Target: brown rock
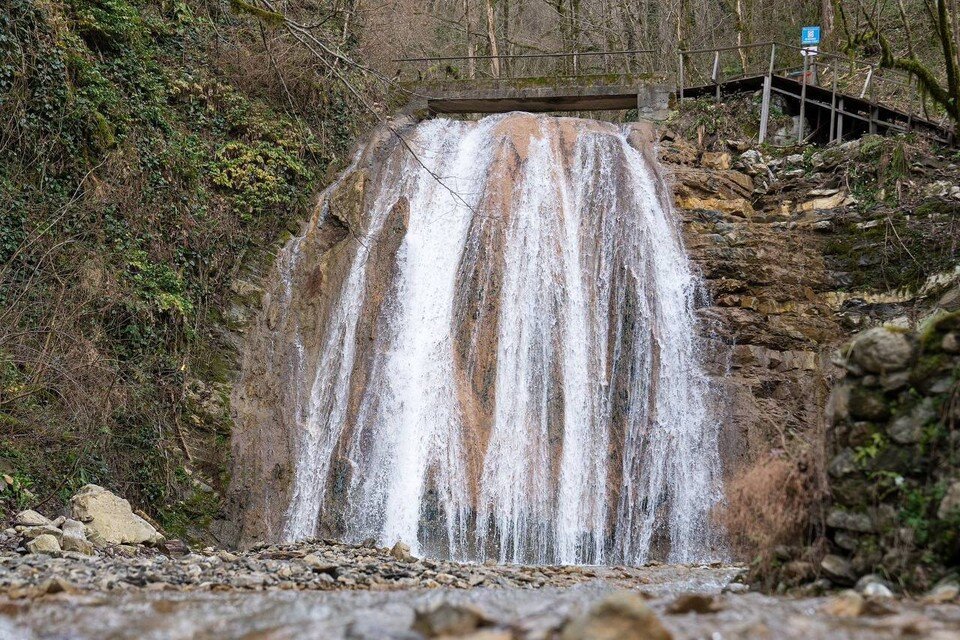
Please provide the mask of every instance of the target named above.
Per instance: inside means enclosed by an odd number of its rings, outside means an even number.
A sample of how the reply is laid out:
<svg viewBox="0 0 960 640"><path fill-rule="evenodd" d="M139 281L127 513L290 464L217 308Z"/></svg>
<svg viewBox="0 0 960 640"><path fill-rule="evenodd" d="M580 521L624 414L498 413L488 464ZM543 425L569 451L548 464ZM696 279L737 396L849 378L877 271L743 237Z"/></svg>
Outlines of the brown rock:
<svg viewBox="0 0 960 640"><path fill-rule="evenodd" d="M701 158L701 165L707 168L717 170L730 170L732 163L732 159L730 154L725 152L704 152Z"/></svg>
<svg viewBox="0 0 960 640"><path fill-rule="evenodd" d="M865 601L863 597L855 591L851 590L847 590L830 600L823 608L823 612L829 615L840 617L859 617L865 612Z"/></svg>
<svg viewBox="0 0 960 640"><path fill-rule="evenodd" d="M475 607L467 605L455 605L447 602L443 602L433 607L417 611L412 629L429 638L439 636L461 636L472 632L483 626L489 625L490 621L482 611Z"/></svg>
<svg viewBox="0 0 960 640"><path fill-rule="evenodd" d="M673 636L663 625L641 596L633 592L624 591L608 596L593 606L587 614L569 622L564 626L560 636L561 640L671 640Z"/></svg>
<svg viewBox="0 0 960 640"><path fill-rule="evenodd" d="M704 614L715 613L719 608L712 595L691 593L692 594L684 594L676 598L667 608L667 613L672 614L678 614L695 613Z"/></svg>

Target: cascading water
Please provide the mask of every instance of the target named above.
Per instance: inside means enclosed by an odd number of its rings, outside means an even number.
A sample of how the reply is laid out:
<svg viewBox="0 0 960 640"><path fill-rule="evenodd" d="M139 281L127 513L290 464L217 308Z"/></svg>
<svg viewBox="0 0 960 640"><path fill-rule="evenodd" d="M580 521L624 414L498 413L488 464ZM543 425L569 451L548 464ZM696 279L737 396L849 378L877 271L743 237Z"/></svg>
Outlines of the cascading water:
<svg viewBox="0 0 960 640"><path fill-rule="evenodd" d="M385 546L402 539L415 550L460 558L543 563L640 563L658 554L674 562L702 561L714 555L709 513L719 499L718 425L711 415L710 387L698 359L698 335L693 306L698 283L687 261L664 187L637 129L584 120L511 114L471 123L432 119L402 132L406 142L385 155L364 185L363 229L351 229L349 265L317 327L289 317L304 238L291 241L280 260L282 322L292 323L293 349L282 351L288 365L295 463L282 537L295 540L324 532L357 541L372 537ZM318 334L316 354L306 352L311 330ZM333 186L321 199L328 217Z"/></svg>

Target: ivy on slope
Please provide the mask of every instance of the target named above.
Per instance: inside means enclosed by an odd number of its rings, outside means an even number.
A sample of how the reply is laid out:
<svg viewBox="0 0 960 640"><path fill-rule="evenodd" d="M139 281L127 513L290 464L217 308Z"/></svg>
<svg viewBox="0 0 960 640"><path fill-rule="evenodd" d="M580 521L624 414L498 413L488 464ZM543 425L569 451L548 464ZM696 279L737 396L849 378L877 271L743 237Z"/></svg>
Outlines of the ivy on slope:
<svg viewBox="0 0 960 640"><path fill-rule="evenodd" d="M216 502L206 483L221 487L230 425L226 399L229 392L230 347L220 328L232 285L246 264L262 264L295 220L303 218L322 176L344 151L355 116L333 86L317 89L330 97L311 124L285 113L281 98L253 97L231 71L227 45L242 46L243 25L222 6L171 1L85 0L8 0L0 18L0 473L0 504L9 509L63 500L84 482L98 482L115 488L175 529L210 516ZM314 134L318 122L335 133L322 140Z"/></svg>

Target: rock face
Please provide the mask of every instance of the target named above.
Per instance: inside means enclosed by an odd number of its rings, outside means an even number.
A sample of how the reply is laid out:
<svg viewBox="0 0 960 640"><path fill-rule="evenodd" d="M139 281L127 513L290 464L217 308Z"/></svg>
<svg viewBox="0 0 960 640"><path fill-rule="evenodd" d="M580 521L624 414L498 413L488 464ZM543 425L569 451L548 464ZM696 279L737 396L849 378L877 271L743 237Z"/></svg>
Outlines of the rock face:
<svg viewBox="0 0 960 640"><path fill-rule="evenodd" d="M84 486L71 500L71 511L74 518L83 523L92 531L109 544L136 544L147 543L154 544L162 541L163 537L156 529L142 518L134 513L128 501L97 485Z"/></svg>
<svg viewBox="0 0 960 640"><path fill-rule="evenodd" d="M728 171L699 165L688 144L678 139L665 139L660 145L665 172L672 176L678 211L682 218L687 251L703 275L711 297L699 312L714 339L710 371L725 400L721 452L725 474L730 477L765 457L778 438L777 425L786 425L813 436L821 422L834 369L829 362L829 348L845 335L828 294L835 284L819 248L820 236L813 228L792 222L797 216L791 208L783 209L785 183L780 183L776 198L765 196L774 178L768 159L754 149L742 154Z"/></svg>
<svg viewBox="0 0 960 640"><path fill-rule="evenodd" d="M693 310L698 283L682 248L668 190L653 161L653 131L640 123L622 127L596 121L513 114L467 124L433 119L402 130L408 139L425 148L441 174L466 196L454 197L389 134L376 134L337 184L321 197L317 212L279 258L258 325L249 335L243 377L236 390L232 508L242 527L240 544L320 536L358 541L371 537L388 546L402 538L415 553L519 562L641 562L649 556L688 561L713 554L710 511L719 498L718 422L709 414L713 393L701 366L703 345ZM813 366L808 354L784 355L784 368Z"/></svg>

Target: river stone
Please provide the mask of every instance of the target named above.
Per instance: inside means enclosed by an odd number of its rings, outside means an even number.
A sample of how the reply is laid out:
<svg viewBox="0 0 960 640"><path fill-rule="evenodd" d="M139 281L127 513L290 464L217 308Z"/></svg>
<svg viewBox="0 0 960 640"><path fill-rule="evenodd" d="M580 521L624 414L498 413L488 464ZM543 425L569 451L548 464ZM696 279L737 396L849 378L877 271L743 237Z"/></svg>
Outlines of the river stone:
<svg viewBox="0 0 960 640"><path fill-rule="evenodd" d="M823 612L829 615L840 617L858 617L863 614L865 606L864 598L858 593L852 590L847 590L832 598L823 608Z"/></svg>
<svg viewBox="0 0 960 640"><path fill-rule="evenodd" d="M428 638L438 636L462 636L490 623L484 613L475 607L467 605L456 605L446 602L442 602L433 607L416 611L412 629Z"/></svg>
<svg viewBox="0 0 960 640"><path fill-rule="evenodd" d="M892 598L894 594L889 587L880 582L872 582L867 584L862 593L865 597L872 598Z"/></svg>
<svg viewBox="0 0 960 640"><path fill-rule="evenodd" d="M826 576L836 583L852 585L855 581L855 577L850 562L844 558L833 554L828 554L823 559L820 565Z"/></svg>
<svg viewBox="0 0 960 640"><path fill-rule="evenodd" d="M827 526L834 529L842 529L865 533L869 533L874 531L874 525L871 517L867 514L850 512L838 509L834 509L828 515L826 521Z"/></svg>
<svg viewBox="0 0 960 640"><path fill-rule="evenodd" d="M945 582L936 586L927 594L923 597L923 601L928 603L939 604L955 601L960 594L960 585L954 582Z"/></svg>
<svg viewBox="0 0 960 640"><path fill-rule="evenodd" d="M705 614L714 613L720 610L712 595L695 593L681 594L672 602L668 606L666 610L667 614L679 614L694 613Z"/></svg>
<svg viewBox="0 0 960 640"><path fill-rule="evenodd" d="M885 327L875 327L862 333L853 340L850 356L852 360L866 371L873 373L884 373L904 369L909 365L913 357L914 345L905 333Z"/></svg>
<svg viewBox="0 0 960 640"><path fill-rule="evenodd" d="M128 501L97 485L88 484L71 498L71 510L73 518L85 523L88 528L101 536L108 544L125 544L158 543L164 539L156 529L142 518L134 514Z"/></svg>
<svg viewBox="0 0 960 640"><path fill-rule="evenodd" d="M18 513L15 518L14 524L18 526L32 527L50 525L53 522L36 511L32 510L25 510Z"/></svg>
<svg viewBox="0 0 960 640"><path fill-rule="evenodd" d="M960 481L953 481L945 494L938 508L937 517L942 520L946 519L952 515L956 515L960 509Z"/></svg>
<svg viewBox="0 0 960 640"><path fill-rule="evenodd" d="M49 534L42 534L26 543L26 547L29 552L35 554L42 554L54 556L60 556L62 550L57 538Z"/></svg>
<svg viewBox="0 0 960 640"><path fill-rule="evenodd" d="M639 594L632 592L624 591L610 595L593 606L588 613L569 622L564 626L560 638L564 640L671 640L672 636Z"/></svg>
<svg viewBox="0 0 960 640"><path fill-rule="evenodd" d="M892 440L900 444L914 444L921 441L923 429L927 422L936 416L936 412L933 406L933 401L927 397L907 414L899 416L892 421L887 428L887 432Z"/></svg>
<svg viewBox="0 0 960 640"><path fill-rule="evenodd" d="M411 554L409 545L406 544L399 540L390 550L390 555L395 559L408 562L413 562L417 559Z"/></svg>

